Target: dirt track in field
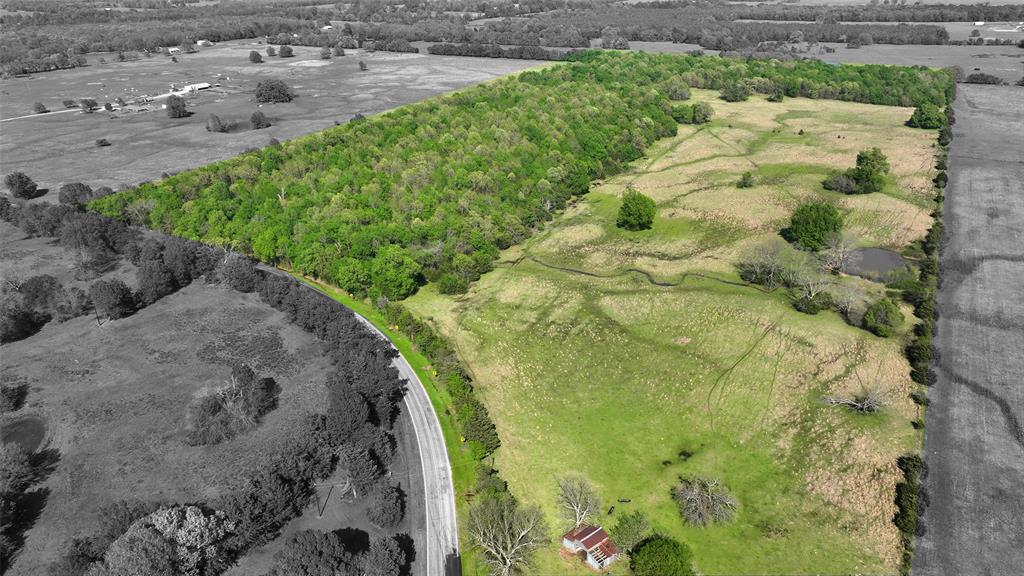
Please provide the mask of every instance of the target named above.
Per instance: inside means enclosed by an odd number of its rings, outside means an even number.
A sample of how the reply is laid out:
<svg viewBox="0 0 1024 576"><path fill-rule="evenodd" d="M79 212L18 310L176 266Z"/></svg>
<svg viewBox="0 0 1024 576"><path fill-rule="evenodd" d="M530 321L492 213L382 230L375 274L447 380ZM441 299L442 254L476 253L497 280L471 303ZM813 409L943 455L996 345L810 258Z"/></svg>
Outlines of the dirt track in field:
<svg viewBox="0 0 1024 576"><path fill-rule="evenodd" d="M1024 88L960 85L944 215L945 232L938 306L936 382L929 392L930 403L926 418L925 457L929 470L923 484L931 504L923 515L924 533L918 538L914 575L1017 575L1024 564Z"/></svg>

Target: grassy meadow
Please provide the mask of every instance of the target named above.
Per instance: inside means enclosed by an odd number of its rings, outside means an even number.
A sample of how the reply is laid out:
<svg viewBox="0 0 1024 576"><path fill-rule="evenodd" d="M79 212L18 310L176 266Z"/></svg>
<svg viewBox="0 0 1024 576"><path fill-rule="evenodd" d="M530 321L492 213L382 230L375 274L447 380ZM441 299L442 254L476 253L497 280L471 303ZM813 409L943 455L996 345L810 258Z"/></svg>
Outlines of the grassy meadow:
<svg viewBox="0 0 1024 576"><path fill-rule="evenodd" d="M658 531L683 540L694 549L696 567L704 574L894 573L899 563L899 536L892 523L894 486L901 477L894 460L902 453L919 450L920 434L910 424L918 416L902 348L912 328L913 314L893 338L883 339L848 324L834 311L811 316L795 311L783 289L772 292L741 282L733 265L749 246L778 234L799 202L824 197L840 206L861 245L900 249L923 236L930 225L933 132L903 127L913 109L795 98L772 104L759 95L740 103L722 103L715 92L694 90L694 99L711 101L717 115L709 125L680 127L678 136L660 141L624 173L599 184L535 237L504 252L498 265L462 296L441 296L431 284L404 303L417 315L434 323L456 346L497 426L503 442L495 463L517 498L544 508L553 544L537 555L536 574L589 573L581 563L564 559L556 552L565 525L556 503L557 478L572 471L586 474L615 512L595 519L610 528L622 513L642 509ZM737 517L730 523L702 529L685 526L669 493L680 475L718 478L740 501ZM851 167L859 149L880 146L893 165L893 177L882 193L850 197L824 191L820 184L830 169ZM627 232L614 227L621 195L628 185L655 199L659 211L651 231ZM848 396L875 384L883 388L888 405L881 413L863 416L823 402L823 396ZM859 282L879 297L885 286L844 276L836 282ZM745 171L753 172L758 185L744 190L735 185ZM610 571L626 574L625 562Z"/></svg>

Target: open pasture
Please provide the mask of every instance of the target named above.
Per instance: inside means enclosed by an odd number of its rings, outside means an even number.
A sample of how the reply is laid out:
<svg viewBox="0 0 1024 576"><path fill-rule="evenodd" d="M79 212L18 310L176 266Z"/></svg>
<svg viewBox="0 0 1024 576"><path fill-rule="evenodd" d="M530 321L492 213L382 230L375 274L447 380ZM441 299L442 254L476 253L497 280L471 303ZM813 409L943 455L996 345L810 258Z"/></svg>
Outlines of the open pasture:
<svg viewBox="0 0 1024 576"><path fill-rule="evenodd" d="M329 364L314 336L289 323L285 315L262 303L256 295L239 293L227 287L198 281L124 319L99 323L91 314L60 323L51 320L37 335L0 347L0 378L29 384L26 404L17 412L5 415L0 424L29 417L42 419L47 432L40 448L57 455L53 472L39 487L46 495L44 504L10 570L11 575L46 575L46 566L66 550L70 538L88 536L96 532L98 508L120 500L145 500L169 502L210 501L234 488L288 442L306 415L324 411L324 384ZM259 375L273 377L281 388L278 407L267 415L256 429L215 446L193 447L184 444L187 407L196 396L229 380L231 362L248 363ZM18 264L32 265L27 274L52 273L66 286L87 287L74 279L73 263L52 240L24 238L19 229L1 222L4 270ZM101 278L119 277L134 285L133 267L123 262Z"/></svg>
<svg viewBox="0 0 1024 576"><path fill-rule="evenodd" d="M54 193L61 183L79 181L119 188L234 156L248 149L266 146L271 138L286 140L350 120L356 114L372 114L536 65L533 61L457 57L348 50L346 56L321 61L318 48L296 46L292 58L268 57L265 45L254 41L234 41L203 49L195 54L178 55L178 63L163 55L120 63L110 54L90 54L90 66L0 81L0 172L23 171ZM190 118L169 119L158 101L150 105L150 112L100 111L90 114L65 110L62 99L94 98L101 105L120 96L128 101L138 96L166 94L169 87L204 82L215 85L189 100ZM299 96L291 103L257 106L253 94L258 81L271 78L283 79ZM229 133L211 133L204 130L208 115L212 113L238 126ZM249 116L260 109L274 125L264 130L250 130ZM260 51L265 61L259 65L248 62L249 51ZM43 103L51 113L33 115L34 102ZM108 140L112 146L98 148L95 143L100 138ZM365 61L368 71L359 71L359 61Z"/></svg>
<svg viewBox="0 0 1024 576"><path fill-rule="evenodd" d="M711 102L717 113L709 125L680 127L678 135L659 142L627 172L599 184L536 237L503 253L502 261L461 297L441 296L431 284L405 303L453 340L502 436L496 464L518 499L543 507L553 544L537 556L537 574L587 573L580 563L561 558L556 549L566 526L558 511L556 479L570 472L585 473L601 494L605 505L595 521L611 528L622 513L643 510L656 531L679 538L693 547L696 567L704 574L895 573L899 562L899 536L892 523L894 487L902 476L894 462L901 453L919 451L921 436L910 424L919 414L908 396L913 387L902 351L913 323L909 319L892 339L880 339L827 311L811 317L794 310L785 293L744 284L734 271L737 258L750 244L776 235L800 201L825 198L840 205L862 245L900 249L922 236L930 224L930 179L935 133L903 127L911 109L803 99L772 103L757 95L747 102L724 103L713 92L694 90L694 98ZM731 523L704 528L685 526L669 493L680 478L695 475L719 479L739 501L738 517ZM879 145L893 164L894 177L884 192L851 198L822 190L821 181L830 169L852 166L858 150ZM653 198L659 208L652 230L630 233L614 227L620 196L629 185ZM824 403L825 396L851 396L871 386L882 390L887 407L867 417ZM836 282L858 282L877 298L885 287L845 276ZM746 170L758 179L754 188L740 189L735 184ZM626 574L624 562L611 571Z"/></svg>

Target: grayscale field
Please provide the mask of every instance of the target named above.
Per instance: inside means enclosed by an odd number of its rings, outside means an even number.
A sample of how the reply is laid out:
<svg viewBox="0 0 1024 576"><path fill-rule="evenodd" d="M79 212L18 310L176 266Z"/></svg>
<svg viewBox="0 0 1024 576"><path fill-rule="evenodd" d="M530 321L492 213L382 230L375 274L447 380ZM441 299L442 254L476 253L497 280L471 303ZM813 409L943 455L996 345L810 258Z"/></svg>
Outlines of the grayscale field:
<svg viewBox="0 0 1024 576"><path fill-rule="evenodd" d="M318 48L295 46L295 57L285 59L266 56L260 65L248 62L249 50L265 51L266 46L250 40L223 43L180 58L178 64L161 55L130 62L99 64L100 55L90 55L90 66L0 81L0 174L18 170L34 175L41 187L55 190L62 183L88 179L93 186L106 185L115 189L238 155L248 149L266 146L271 138L284 141L350 120L356 114L370 115L537 65L536 61L407 54L350 50L346 56L321 61ZM219 84L188 101L192 117L171 120L156 101L149 111L81 113L77 108L65 112L62 99L95 98L98 103L166 93L170 84L181 85L201 82ZM291 103L257 106L252 95L258 81L271 78L284 79L299 96ZM228 134L208 133L203 127L211 113L240 125ZM260 109L274 125L261 131L249 129L249 116ZM41 102L51 110L50 114L33 115L33 102ZM99 149L94 142L105 137L112 145ZM360 72L358 62L365 61L369 70Z"/></svg>
<svg viewBox="0 0 1024 576"><path fill-rule="evenodd" d="M1024 564L1024 502L1019 492L1024 482L1024 353L1024 275L1024 90L1019 88L961 85L955 108L957 115L950 157L950 178L946 193L944 247L941 260L942 282L938 296L937 352L937 381L929 392L930 404L926 416L925 460L929 470L923 485L931 503L923 517L925 532L918 540L914 574L924 576L1018 573Z"/></svg>

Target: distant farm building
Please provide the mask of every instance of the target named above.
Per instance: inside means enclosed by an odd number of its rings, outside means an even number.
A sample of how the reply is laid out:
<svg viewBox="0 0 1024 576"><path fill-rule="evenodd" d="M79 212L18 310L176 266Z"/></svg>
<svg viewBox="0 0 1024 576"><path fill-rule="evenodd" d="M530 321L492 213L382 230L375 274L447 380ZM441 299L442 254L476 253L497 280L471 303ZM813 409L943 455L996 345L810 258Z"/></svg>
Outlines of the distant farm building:
<svg viewBox="0 0 1024 576"><path fill-rule="evenodd" d="M170 47L168 48L167 49L167 53L171 55L181 54L181 48L177 47Z"/></svg>
<svg viewBox="0 0 1024 576"><path fill-rule="evenodd" d="M182 91L187 92L196 92L201 90L205 90L211 88L211 83L199 83L186 85L182 87Z"/></svg>
<svg viewBox="0 0 1024 576"><path fill-rule="evenodd" d="M620 553L617 547L602 527L586 524L582 524L568 532L563 536L562 548L570 553L579 557L595 570L602 570L618 559Z"/></svg>
<svg viewBox="0 0 1024 576"><path fill-rule="evenodd" d="M212 41L206 40L198 40L196 45L203 47L209 47L214 45Z"/></svg>
<svg viewBox="0 0 1024 576"><path fill-rule="evenodd" d="M322 31L326 31L333 30L333 26L331 25L326 25L321 28Z"/></svg>

